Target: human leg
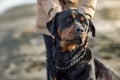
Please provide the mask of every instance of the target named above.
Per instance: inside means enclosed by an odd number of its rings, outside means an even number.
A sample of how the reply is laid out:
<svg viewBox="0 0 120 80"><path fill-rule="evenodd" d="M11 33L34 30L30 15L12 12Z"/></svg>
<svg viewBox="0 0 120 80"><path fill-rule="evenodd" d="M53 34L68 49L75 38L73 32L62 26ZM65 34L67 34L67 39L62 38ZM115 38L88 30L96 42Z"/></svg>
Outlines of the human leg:
<svg viewBox="0 0 120 80"><path fill-rule="evenodd" d="M52 49L53 41L52 37L47 35L43 35L45 43L46 49L46 54L47 60L46 58L47 67L46 65L47 71L47 80L50 80L50 72L51 64L52 52L53 52Z"/></svg>

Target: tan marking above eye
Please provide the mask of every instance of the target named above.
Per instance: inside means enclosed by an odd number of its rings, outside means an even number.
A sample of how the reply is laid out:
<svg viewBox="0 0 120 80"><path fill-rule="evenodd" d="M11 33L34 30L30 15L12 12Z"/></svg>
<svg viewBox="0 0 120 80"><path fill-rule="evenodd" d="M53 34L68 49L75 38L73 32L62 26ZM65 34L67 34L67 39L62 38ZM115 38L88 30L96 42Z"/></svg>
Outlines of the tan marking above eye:
<svg viewBox="0 0 120 80"><path fill-rule="evenodd" d="M74 13L72 13L71 16L74 20L76 18L76 14Z"/></svg>
<svg viewBox="0 0 120 80"><path fill-rule="evenodd" d="M85 19L84 17L80 17L80 21L82 22L86 20Z"/></svg>

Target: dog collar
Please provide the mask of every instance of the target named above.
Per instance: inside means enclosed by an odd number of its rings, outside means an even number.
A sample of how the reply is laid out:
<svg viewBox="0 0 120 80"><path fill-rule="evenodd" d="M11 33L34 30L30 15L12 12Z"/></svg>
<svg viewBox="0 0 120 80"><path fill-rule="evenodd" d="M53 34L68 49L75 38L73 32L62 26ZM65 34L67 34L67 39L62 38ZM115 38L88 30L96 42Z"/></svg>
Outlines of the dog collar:
<svg viewBox="0 0 120 80"><path fill-rule="evenodd" d="M78 63L82 63L83 62L83 59L86 53L86 49L84 48L81 51L78 51L80 49L80 47L77 48L74 53L76 53L72 58L72 59L69 60L69 61L65 62L65 64L66 66L65 67L54 64L54 62L52 62L53 63L53 65L56 69L59 69L59 70L65 70L70 68ZM77 52L77 53L76 52Z"/></svg>

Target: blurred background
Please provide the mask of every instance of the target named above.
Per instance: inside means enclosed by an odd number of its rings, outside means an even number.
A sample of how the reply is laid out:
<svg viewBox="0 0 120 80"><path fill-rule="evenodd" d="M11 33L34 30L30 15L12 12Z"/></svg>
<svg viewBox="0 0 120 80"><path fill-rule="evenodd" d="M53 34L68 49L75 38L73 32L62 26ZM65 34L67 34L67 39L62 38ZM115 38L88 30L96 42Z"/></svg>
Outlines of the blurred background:
<svg viewBox="0 0 120 80"><path fill-rule="evenodd" d="M35 30L36 20L36 14L37 10L36 5L36 0L9 0L0 0L0 80L46 80L46 70L45 68L46 64L45 60L46 60L45 48L43 39L42 34L38 33L37 34ZM97 56L107 67L111 68L115 71L120 75L120 0L98 0L96 12L94 17L93 22L95 25L97 33L95 38L90 38L89 41L89 45L91 49L95 56Z"/></svg>

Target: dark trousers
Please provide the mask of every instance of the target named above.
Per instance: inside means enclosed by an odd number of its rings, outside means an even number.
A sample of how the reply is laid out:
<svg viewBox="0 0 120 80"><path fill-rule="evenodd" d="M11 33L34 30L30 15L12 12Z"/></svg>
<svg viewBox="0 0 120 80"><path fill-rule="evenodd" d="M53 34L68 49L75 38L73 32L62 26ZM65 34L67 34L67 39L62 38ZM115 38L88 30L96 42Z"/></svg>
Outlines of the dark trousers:
<svg viewBox="0 0 120 80"><path fill-rule="evenodd" d="M45 43L46 48L46 52L47 60L46 59L47 66L47 80L50 80L50 72L51 62L52 54L53 50L52 52L53 42L53 40L51 36L43 35Z"/></svg>

